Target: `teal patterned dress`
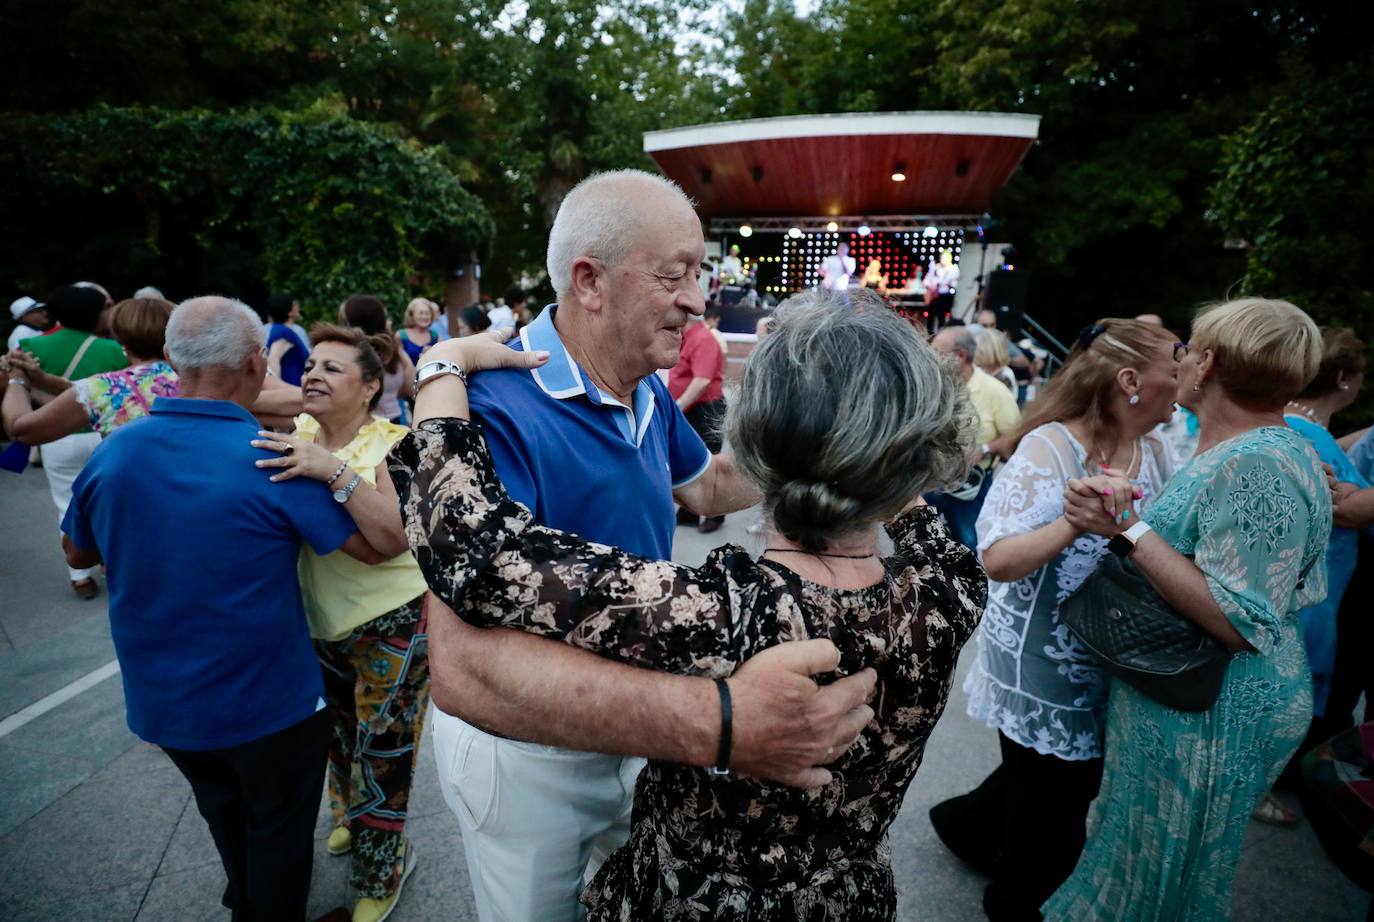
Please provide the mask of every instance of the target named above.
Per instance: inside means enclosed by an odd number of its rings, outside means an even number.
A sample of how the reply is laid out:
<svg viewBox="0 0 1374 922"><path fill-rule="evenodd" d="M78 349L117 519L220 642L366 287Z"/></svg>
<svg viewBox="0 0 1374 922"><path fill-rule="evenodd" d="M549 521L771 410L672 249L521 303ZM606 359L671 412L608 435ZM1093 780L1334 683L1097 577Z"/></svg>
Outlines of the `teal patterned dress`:
<svg viewBox="0 0 1374 922"><path fill-rule="evenodd" d="M1190 713L1169 709L1114 679L1109 693L1105 768L1101 792L1092 809L1087 846L1073 874L1043 907L1046 919L1215 920L1230 918L1230 890L1250 816L1303 738L1312 714L1311 682L1297 612L1325 597L1325 554L1331 526L1330 494L1316 456L1304 438L1286 427L1264 427L1241 434L1202 453L1174 477L1143 517L1176 549L1196 561L1222 611L1255 651L1234 654L1219 701L1209 712Z"/></svg>

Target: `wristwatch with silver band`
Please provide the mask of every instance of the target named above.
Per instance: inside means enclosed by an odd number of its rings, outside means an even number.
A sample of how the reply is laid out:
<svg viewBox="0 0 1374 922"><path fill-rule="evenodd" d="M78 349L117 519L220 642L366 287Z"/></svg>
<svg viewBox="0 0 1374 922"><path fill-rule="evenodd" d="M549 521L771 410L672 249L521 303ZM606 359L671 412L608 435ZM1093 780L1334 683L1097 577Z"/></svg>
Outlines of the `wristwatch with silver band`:
<svg viewBox="0 0 1374 922"><path fill-rule="evenodd" d="M441 376L450 374L455 375L467 386L467 381L465 372L461 365L444 360L432 360L423 363L417 368L414 381L414 390L416 394L424 384Z"/></svg>
<svg viewBox="0 0 1374 922"><path fill-rule="evenodd" d="M341 488L332 491L333 499L338 503L343 504L347 503L352 494L362 479L361 474L355 473L353 477L348 484Z"/></svg>

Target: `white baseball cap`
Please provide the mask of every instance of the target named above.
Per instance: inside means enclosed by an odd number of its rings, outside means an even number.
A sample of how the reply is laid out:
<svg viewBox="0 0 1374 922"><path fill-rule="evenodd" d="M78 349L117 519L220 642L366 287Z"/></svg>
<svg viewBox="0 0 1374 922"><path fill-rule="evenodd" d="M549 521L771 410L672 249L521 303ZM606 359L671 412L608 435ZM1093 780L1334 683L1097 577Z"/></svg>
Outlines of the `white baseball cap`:
<svg viewBox="0 0 1374 922"><path fill-rule="evenodd" d="M27 313L34 310L43 308L44 304L28 296L23 296L13 301L9 308L13 319L17 321Z"/></svg>

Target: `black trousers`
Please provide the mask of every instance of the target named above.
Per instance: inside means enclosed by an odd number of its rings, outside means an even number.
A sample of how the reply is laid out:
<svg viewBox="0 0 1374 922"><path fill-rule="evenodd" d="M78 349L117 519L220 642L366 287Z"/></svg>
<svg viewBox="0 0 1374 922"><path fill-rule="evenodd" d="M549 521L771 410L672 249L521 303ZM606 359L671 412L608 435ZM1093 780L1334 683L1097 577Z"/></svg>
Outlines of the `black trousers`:
<svg viewBox="0 0 1374 922"><path fill-rule="evenodd" d="M320 711L305 720L269 736L226 749L193 752L162 747L192 787L200 814L207 822L229 880L222 903L232 911L233 922L301 922L305 919L312 871L314 831L320 805L330 733L328 711Z"/></svg>
<svg viewBox="0 0 1374 922"><path fill-rule="evenodd" d="M1040 906L1064 883L1077 863L1086 839L1086 821L1089 808L1099 791L1103 768L1103 760L1068 761L1021 746L999 732L1002 763L979 787L967 794L940 803L929 811L933 826L943 842L962 860L992 878L984 893L984 911L992 922L1017 922L1041 919Z"/></svg>
<svg viewBox="0 0 1374 922"><path fill-rule="evenodd" d="M1374 621L1369 614L1369 600L1374 593L1374 540L1361 535L1358 546L1359 562L1338 610L1336 665L1324 718L1321 722L1324 739L1356 723L1367 722L1374 718L1374 658L1369 655L1374 646ZM1367 696L1363 717L1357 716L1354 712L1361 694Z"/></svg>
<svg viewBox="0 0 1374 922"><path fill-rule="evenodd" d="M722 427L726 411L726 401L722 399L708 403L698 403L683 413L689 424L701 437L712 454L719 454L723 447L723 434Z"/></svg>

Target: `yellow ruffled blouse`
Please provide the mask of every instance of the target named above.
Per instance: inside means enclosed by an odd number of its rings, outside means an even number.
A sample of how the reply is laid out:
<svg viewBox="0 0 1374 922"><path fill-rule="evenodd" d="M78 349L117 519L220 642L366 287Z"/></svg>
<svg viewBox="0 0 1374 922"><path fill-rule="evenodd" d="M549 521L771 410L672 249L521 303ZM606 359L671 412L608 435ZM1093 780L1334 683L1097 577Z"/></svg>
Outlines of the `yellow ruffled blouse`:
<svg viewBox="0 0 1374 922"><path fill-rule="evenodd" d="M328 641L342 640L363 624L409 602L425 592L427 587L417 563L409 552L374 566L364 565L341 550L322 556L303 544L298 563L298 576L312 637ZM408 433L407 428L376 417L363 425L352 441L333 453L340 461L345 461L370 484L376 484L376 469L384 460L391 447ZM319 424L313 417L303 414L296 418L296 435L312 443L319 433Z"/></svg>

